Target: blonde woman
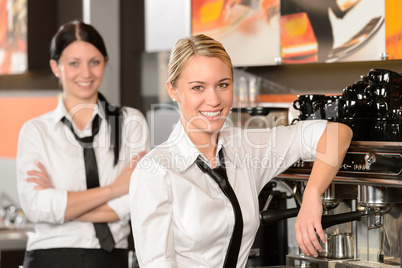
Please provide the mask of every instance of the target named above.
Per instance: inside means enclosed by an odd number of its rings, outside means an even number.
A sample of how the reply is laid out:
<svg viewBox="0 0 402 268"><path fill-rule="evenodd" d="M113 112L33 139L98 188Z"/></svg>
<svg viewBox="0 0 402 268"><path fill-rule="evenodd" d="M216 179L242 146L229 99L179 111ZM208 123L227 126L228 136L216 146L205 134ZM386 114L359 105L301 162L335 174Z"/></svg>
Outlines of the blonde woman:
<svg viewBox="0 0 402 268"><path fill-rule="evenodd" d="M259 225L258 195L264 185L299 159L315 161L313 170L305 191L302 206L296 222L296 233L298 244L307 255L317 256L317 250L321 250L316 234L325 239L321 224L322 207L321 195L332 181L348 148L352 135L350 128L341 124L329 124L325 121L304 121L291 126L260 130L243 130L231 127L223 128L231 108L233 96L233 76L231 59L221 44L205 35L198 35L179 40L172 51L169 64L169 76L166 84L169 95L178 105L180 110L180 119L167 141L154 149L141 160L132 175L130 187L130 199L132 223L136 252L141 267L245 267L251 246Z"/></svg>

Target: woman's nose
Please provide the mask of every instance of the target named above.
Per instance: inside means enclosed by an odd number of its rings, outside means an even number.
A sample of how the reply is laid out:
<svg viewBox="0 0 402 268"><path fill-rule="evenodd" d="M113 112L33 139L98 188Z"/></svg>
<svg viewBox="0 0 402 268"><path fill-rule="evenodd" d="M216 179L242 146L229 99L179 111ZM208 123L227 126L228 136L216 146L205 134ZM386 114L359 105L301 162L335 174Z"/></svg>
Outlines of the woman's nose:
<svg viewBox="0 0 402 268"><path fill-rule="evenodd" d="M82 76L85 77L90 77L92 72L91 73L91 69L89 65L88 64L84 64L81 71L82 71Z"/></svg>
<svg viewBox="0 0 402 268"><path fill-rule="evenodd" d="M211 88L213 89L208 90L207 96L206 99L206 103L211 106L216 106L220 104L220 97L218 93L215 89Z"/></svg>

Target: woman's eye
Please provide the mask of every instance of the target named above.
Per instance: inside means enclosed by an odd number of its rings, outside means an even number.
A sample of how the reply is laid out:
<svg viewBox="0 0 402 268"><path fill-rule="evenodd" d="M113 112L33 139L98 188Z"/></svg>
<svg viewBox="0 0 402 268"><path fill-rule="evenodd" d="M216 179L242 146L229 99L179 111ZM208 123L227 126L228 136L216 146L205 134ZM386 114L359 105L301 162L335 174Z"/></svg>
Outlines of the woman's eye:
<svg viewBox="0 0 402 268"><path fill-rule="evenodd" d="M228 83L220 83L219 85L218 83L218 88L227 88L228 87Z"/></svg>
<svg viewBox="0 0 402 268"><path fill-rule="evenodd" d="M93 60L91 63L91 64L96 66L100 64L100 61L98 60Z"/></svg>
<svg viewBox="0 0 402 268"><path fill-rule="evenodd" d="M200 91L204 88L201 86L194 86L193 89L197 91Z"/></svg>
<svg viewBox="0 0 402 268"><path fill-rule="evenodd" d="M70 62L69 65L74 67L77 66L78 66L78 62Z"/></svg>

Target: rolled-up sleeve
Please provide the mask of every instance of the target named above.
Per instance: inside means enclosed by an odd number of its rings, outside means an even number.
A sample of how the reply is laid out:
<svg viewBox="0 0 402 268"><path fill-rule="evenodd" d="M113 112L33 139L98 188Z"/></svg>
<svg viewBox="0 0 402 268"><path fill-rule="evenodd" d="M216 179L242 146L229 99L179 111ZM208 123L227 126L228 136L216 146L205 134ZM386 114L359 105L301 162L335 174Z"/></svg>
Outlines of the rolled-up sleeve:
<svg viewBox="0 0 402 268"><path fill-rule="evenodd" d="M327 121L323 120L312 120L308 121L305 121L300 124L301 127L299 129L301 139L299 139L300 156L302 160L307 161L313 161L315 158L317 150L317 146L320 139L327 126Z"/></svg>
<svg viewBox="0 0 402 268"><path fill-rule="evenodd" d="M256 173L255 177L257 185L260 189L273 178L287 169L299 159L306 161L313 161L315 158L317 145L319 140L327 126L327 121L323 120L308 120L301 121L294 125L286 126L281 126L270 129L246 129L241 148L245 148L244 156L248 153L257 158L259 165L253 165L252 172Z"/></svg>
<svg viewBox="0 0 402 268"><path fill-rule="evenodd" d="M40 135L32 124L28 122L21 129L19 137L17 153L17 185L20 203L23 210L27 217L31 222L62 223L64 222L65 211L67 206L67 191L65 190L51 189L39 190L33 189L36 185L35 183L27 182L28 175L27 172L31 170L39 170L37 163L43 161L44 157L40 154L44 153L43 137Z"/></svg>

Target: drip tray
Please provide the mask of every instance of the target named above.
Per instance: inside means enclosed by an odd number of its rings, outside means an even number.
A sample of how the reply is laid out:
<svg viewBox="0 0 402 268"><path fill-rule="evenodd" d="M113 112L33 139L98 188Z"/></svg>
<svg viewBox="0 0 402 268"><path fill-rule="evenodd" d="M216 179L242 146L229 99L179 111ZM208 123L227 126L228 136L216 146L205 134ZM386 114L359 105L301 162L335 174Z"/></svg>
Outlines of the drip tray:
<svg viewBox="0 0 402 268"><path fill-rule="evenodd" d="M325 258L317 257L319 258L310 257L302 255L287 255L286 258L286 266L289 267L298 267L300 266L304 267L325 268L333 268L337 267L338 268L336 265L342 262L350 261L355 259L333 259Z"/></svg>
<svg viewBox="0 0 402 268"><path fill-rule="evenodd" d="M336 264L335 267L338 268L357 268L364 267L383 268L393 268L400 267L400 265L394 265L376 262L362 261L349 261L345 262L341 262Z"/></svg>

